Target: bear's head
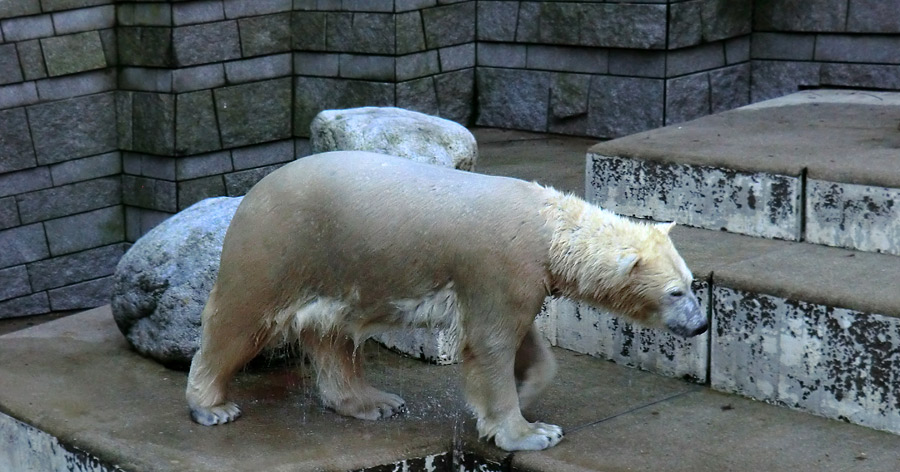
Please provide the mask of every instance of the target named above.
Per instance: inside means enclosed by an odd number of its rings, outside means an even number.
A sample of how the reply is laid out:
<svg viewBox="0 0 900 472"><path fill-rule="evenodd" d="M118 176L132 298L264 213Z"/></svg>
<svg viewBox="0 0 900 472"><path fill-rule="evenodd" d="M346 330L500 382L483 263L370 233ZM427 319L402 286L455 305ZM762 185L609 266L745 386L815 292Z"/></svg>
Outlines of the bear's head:
<svg viewBox="0 0 900 472"><path fill-rule="evenodd" d="M708 327L708 322L691 287L694 278L669 238L669 233L674 223L655 224L631 221L586 203L575 212L563 211L576 218L559 218L551 246L551 271L554 275L556 286L564 295L579 299L624 316L650 327L666 328L678 335L688 337L704 333Z"/></svg>

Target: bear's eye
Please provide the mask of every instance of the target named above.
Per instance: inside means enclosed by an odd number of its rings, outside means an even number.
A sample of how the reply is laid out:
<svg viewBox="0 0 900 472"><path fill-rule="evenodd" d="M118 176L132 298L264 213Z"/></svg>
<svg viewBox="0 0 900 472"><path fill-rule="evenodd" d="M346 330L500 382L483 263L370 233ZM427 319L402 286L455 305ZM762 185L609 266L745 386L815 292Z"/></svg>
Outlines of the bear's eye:
<svg viewBox="0 0 900 472"><path fill-rule="evenodd" d="M684 292L681 290L677 289L672 291L668 294L672 297L677 298L684 296Z"/></svg>

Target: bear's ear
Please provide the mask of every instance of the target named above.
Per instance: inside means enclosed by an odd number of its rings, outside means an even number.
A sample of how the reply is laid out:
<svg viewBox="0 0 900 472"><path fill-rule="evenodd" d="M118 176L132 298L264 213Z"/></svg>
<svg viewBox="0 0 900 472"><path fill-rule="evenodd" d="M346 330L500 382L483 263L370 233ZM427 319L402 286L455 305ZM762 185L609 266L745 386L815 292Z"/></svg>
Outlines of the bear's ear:
<svg viewBox="0 0 900 472"><path fill-rule="evenodd" d="M617 260L617 274L621 277L629 275L637 265L639 261L639 257L636 251L630 250L620 255Z"/></svg>
<svg viewBox="0 0 900 472"><path fill-rule="evenodd" d="M666 223L659 223L654 226L663 234L668 235L672 228L674 228L676 224L673 220L672 222Z"/></svg>

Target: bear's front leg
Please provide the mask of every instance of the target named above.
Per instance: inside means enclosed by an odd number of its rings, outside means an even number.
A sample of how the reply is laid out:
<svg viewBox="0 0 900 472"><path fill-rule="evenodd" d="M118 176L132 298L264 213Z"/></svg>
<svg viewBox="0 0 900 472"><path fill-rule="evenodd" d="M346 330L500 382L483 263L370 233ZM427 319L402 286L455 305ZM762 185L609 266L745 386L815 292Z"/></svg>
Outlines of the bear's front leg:
<svg viewBox="0 0 900 472"><path fill-rule="evenodd" d="M488 439L493 438L497 446L507 451L526 450L541 450L556 445L563 437L563 431L559 426L537 422L529 423L521 414L514 372L517 342L518 337L513 329L506 333L499 335L497 329L481 330L479 334L467 329L467 337L463 352L463 369L466 394L470 405L477 415L477 427L479 436Z"/></svg>

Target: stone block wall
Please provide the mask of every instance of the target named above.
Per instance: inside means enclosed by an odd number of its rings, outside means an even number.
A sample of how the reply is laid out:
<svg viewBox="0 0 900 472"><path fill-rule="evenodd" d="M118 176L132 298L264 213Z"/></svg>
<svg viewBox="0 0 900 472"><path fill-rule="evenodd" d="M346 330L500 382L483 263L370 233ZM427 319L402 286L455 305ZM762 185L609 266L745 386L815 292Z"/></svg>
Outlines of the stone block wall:
<svg viewBox="0 0 900 472"><path fill-rule="evenodd" d="M886 90L900 90L900 5L893 1L855 0L754 0L754 22L751 51L753 74L751 96L753 102L774 98L794 92L803 87L844 87Z"/></svg>
<svg viewBox="0 0 900 472"><path fill-rule="evenodd" d="M418 1L327 2L306 0L293 2L297 11L293 12L295 77L294 86L294 131L297 136L309 136L309 123L321 109L348 108L362 106L396 106L451 119L465 124L470 122L473 106L475 55L475 1L422 0Z"/></svg>
<svg viewBox="0 0 900 472"><path fill-rule="evenodd" d="M663 0L634 3L583 1L502 1L486 0L477 2L477 82L479 114L477 123L481 125L610 138L670 124L741 106L749 102L751 1L699 0L672 2Z"/></svg>
<svg viewBox="0 0 900 472"><path fill-rule="evenodd" d="M645 0L630 2L587 0L156 0L0 0L0 318L91 307L107 302L110 275L126 246L165 218L207 196L240 195L271 170L308 152L308 123L321 109L395 105L471 124L606 138L683 121L809 86L853 86L900 90L900 18L892 3L863 0L815 0L815 9L798 0Z"/></svg>
<svg viewBox="0 0 900 472"><path fill-rule="evenodd" d="M292 1L254 1L144 2L118 4L119 89L115 106L122 161L122 179L127 241L133 241L169 215L209 196L240 195L275 167L307 153L305 140L296 142L291 128L293 83L292 38Z"/></svg>
<svg viewBox="0 0 900 472"><path fill-rule="evenodd" d="M112 271L124 250L124 220L122 208L121 160L116 131L116 9L111 0L21 0L0 2L0 318L91 307L107 303Z"/></svg>

